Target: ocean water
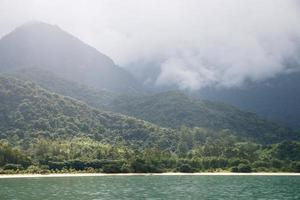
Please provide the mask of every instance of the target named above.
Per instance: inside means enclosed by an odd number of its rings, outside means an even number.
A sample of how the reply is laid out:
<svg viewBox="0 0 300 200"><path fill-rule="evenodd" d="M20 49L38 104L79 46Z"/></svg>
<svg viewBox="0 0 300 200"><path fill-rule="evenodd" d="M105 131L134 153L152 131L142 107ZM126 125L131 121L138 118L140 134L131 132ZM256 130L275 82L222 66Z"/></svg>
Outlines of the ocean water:
<svg viewBox="0 0 300 200"><path fill-rule="evenodd" d="M261 200L300 200L300 176L101 176L99 177L69 177L25 178L0 179L0 199L3 200L100 200L105 199L109 200L118 199L139 200L143 199L184 200L192 199L199 200L225 200L229 199L238 200L250 200L254 199Z"/></svg>

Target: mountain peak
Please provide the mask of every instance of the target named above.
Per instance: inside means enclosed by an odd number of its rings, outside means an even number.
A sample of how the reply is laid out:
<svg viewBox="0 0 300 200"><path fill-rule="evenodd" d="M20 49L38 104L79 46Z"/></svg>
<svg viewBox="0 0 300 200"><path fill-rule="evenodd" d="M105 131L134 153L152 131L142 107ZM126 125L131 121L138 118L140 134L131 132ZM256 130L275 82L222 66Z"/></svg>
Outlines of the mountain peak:
<svg viewBox="0 0 300 200"><path fill-rule="evenodd" d="M54 25L40 21L30 21L28 22L27 22L23 24L16 28L16 29L27 28L35 27L44 28L59 28L59 26L55 25Z"/></svg>
<svg viewBox="0 0 300 200"><path fill-rule="evenodd" d="M46 34L47 37L51 37L53 34L57 34L66 35L69 37L75 38L74 36L69 33L65 31L57 25L53 24L51 24L39 21L29 21L31 22L24 23L24 24L20 26L15 28L15 30L11 33L18 32L19 32L23 34L26 33L28 34L29 33L35 34L35 36L40 35L42 35L41 36Z"/></svg>
<svg viewBox="0 0 300 200"><path fill-rule="evenodd" d="M115 65L112 59L101 53L96 49L88 45L56 25L53 25L42 22L38 22L29 22L24 24L5 36L0 41L0 72L3 71L8 72L12 70L17 70L21 68L43 68L56 74L65 79L78 82L99 89L105 89L119 92L131 90L132 91L137 89L137 85L134 79L129 73Z"/></svg>
<svg viewBox="0 0 300 200"><path fill-rule="evenodd" d="M52 46L56 45L56 48L61 48L67 44L80 43L80 45L84 46L88 46L78 39L69 33L60 28L59 26L46 23L38 21L30 21L16 28L10 33L5 36L1 39L8 42L17 41L21 44L18 45L35 45L47 47L47 46L52 45ZM30 46L31 49L34 46Z"/></svg>

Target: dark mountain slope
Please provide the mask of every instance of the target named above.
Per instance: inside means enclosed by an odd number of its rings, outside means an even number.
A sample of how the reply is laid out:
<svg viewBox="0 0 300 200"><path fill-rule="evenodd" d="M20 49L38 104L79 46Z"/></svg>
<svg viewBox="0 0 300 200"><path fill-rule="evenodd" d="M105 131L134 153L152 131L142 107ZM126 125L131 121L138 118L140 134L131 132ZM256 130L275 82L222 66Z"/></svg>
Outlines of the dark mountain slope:
<svg viewBox="0 0 300 200"><path fill-rule="evenodd" d="M39 136L44 136L57 139L61 138L77 136L87 136L97 140L112 143L116 143L124 142L128 145L132 145L138 147L143 148L150 145L156 144L164 148L174 148L175 141L177 140L174 131L156 126L150 123L127 116L105 112L101 112L91 108L85 104L76 100L53 93L47 91L33 83L21 81L17 79L8 77L0 76L0 134L1 138L10 138L15 137L24 139L25 141L30 140Z"/></svg>
<svg viewBox="0 0 300 200"><path fill-rule="evenodd" d="M229 89L217 89L211 88L200 91L200 98L215 101L228 103L236 106L242 109L257 113L263 116L276 121L284 123L288 125L296 128L300 128L300 71L295 73L281 75L272 79L259 83L253 83L248 85L243 88Z"/></svg>
<svg viewBox="0 0 300 200"><path fill-rule="evenodd" d="M131 97L125 97L116 99L111 107L113 111L137 117L165 127L177 128L181 126L196 127L204 127L215 130L228 129L234 131L237 135L252 138L256 138L267 143L295 137L290 129L279 126L278 124L267 121L257 116L256 114L242 111L234 107L228 105L209 102L210 101L201 101L195 98L190 97L180 92L166 92L160 94L144 96L135 98Z"/></svg>
<svg viewBox="0 0 300 200"><path fill-rule="evenodd" d="M61 78L53 73L44 69L36 68L25 68L20 70L10 71L8 75L13 76L26 81L31 81L48 90L62 95L71 97L84 102L91 106L97 108L104 109L120 94L107 90L101 90L87 86L82 84L78 84L77 82L71 81Z"/></svg>
<svg viewBox="0 0 300 200"><path fill-rule="evenodd" d="M113 143L125 142L125 144L143 148L149 146L158 145L163 148L172 149L176 149L178 140L183 132L189 133L189 129L183 129L176 131L167 128L163 128L135 118L109 112L98 111L77 100L59 95L48 91L31 82L20 80L6 76L0 76L0 132L1 138L9 138L16 137L28 140L40 136L44 136L54 138L60 138L78 136L87 136L97 140ZM147 97L131 98L116 99L114 102L114 110L127 114L145 119L160 125L178 128L182 125L193 127L205 127L204 131L199 130L200 138L211 132L210 136L221 134L223 129L229 129L229 134L233 134L242 138L246 138L263 143L271 143L284 140L297 139L297 135L289 130L261 119L253 114L240 111L232 107L208 102L202 102L191 98L177 92L170 92Z"/></svg>
<svg viewBox="0 0 300 200"><path fill-rule="evenodd" d="M59 27L42 23L29 23L17 28L9 34L3 37L0 41L0 71L8 71L22 68L33 67L43 68L53 72L65 79L76 81L99 89L107 89L117 91L136 92L140 90L139 84L137 82L129 73L114 64L114 63L110 58L102 54L92 47L84 43L78 39L62 30Z"/></svg>
<svg viewBox="0 0 300 200"><path fill-rule="evenodd" d="M294 137L292 131L277 124L265 120L250 112L245 112L231 106L225 104L215 103L208 101L202 101L179 92L167 92L154 95L138 96L119 95L108 91L101 91L86 87L60 78L46 71L38 69L24 69L12 74L25 80L30 80L35 82L47 89L60 94L81 100L94 107L109 111L117 112L143 119L164 127L178 128L182 126L193 127L204 127L216 131L227 129L234 132L238 136L250 138L257 138L264 143L269 143L275 141L280 141L283 139L291 139Z"/></svg>

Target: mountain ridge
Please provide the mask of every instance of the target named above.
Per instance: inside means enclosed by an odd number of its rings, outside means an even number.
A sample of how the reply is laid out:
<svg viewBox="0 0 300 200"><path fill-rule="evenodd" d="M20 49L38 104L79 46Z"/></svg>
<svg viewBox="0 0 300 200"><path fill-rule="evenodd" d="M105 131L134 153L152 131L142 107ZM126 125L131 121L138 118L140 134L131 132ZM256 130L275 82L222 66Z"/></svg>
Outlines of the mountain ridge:
<svg viewBox="0 0 300 200"><path fill-rule="evenodd" d="M116 113L100 111L90 107L86 104L75 99L50 92L29 81L22 81L13 77L5 76L0 76L0 110L0 132L1 138L7 138L16 137L25 139L25 141L39 136L44 136L52 138L59 138L79 136L87 136L97 140L105 141L109 143L120 142L125 142L129 145L134 145L138 147L144 147L156 143L166 143L164 148L172 148L171 144L167 145L171 140L173 145L176 141L172 138L173 130L164 128L158 126L142 120Z"/></svg>
<svg viewBox="0 0 300 200"><path fill-rule="evenodd" d="M212 102L198 99L178 91L167 92L151 95L142 96L133 98L124 96L115 100L112 104L112 111L121 113L143 119L164 127L179 128L180 126L197 127L204 127L216 130L228 129L237 132L237 135L260 138L266 142L273 137L274 137L291 132L291 129L285 127L264 119L251 112L247 112L240 110L235 107L230 105Z"/></svg>
<svg viewBox="0 0 300 200"><path fill-rule="evenodd" d="M299 124L300 116L300 72L295 72L281 75L265 81L258 83L253 83L241 88L218 88L220 89L212 88L207 88L200 91L196 94L199 98L214 101L227 103L239 107L240 109L247 110L257 113L264 117L277 122L282 123L294 128L300 128L300 122Z"/></svg>
<svg viewBox="0 0 300 200"><path fill-rule="evenodd" d="M35 22L18 27L15 30L4 36L0 40L0 71L5 72L17 69L29 67L29 68L34 67L43 68L55 73L61 77L70 80L75 81L100 89L108 89L121 92L126 90L133 93L141 90L140 86L131 74L119 67L107 56L101 53L93 47L91 47L72 35L64 31L57 26L39 22Z"/></svg>

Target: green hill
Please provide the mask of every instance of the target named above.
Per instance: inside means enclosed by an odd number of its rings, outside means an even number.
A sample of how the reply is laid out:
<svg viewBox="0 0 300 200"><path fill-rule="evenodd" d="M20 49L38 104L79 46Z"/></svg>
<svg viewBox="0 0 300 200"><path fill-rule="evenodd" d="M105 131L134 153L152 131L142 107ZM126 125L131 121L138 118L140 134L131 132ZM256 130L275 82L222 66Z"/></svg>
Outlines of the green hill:
<svg viewBox="0 0 300 200"><path fill-rule="evenodd" d="M116 112L131 116L151 122L160 126L176 129L182 126L191 127L203 127L215 131L215 132L227 129L237 136L246 138L264 143L268 143L279 142L286 139L293 139L297 138L293 131L277 124L266 120L253 113L242 111L232 106L226 104L216 103L208 101L202 101L198 99L177 91L166 92L157 94L133 96L134 95L122 95L106 90L99 90L92 88L61 78L54 74L45 70L37 68L26 68L9 73L23 80L30 80L53 92L74 98L84 102L93 107L103 110Z"/></svg>
<svg viewBox="0 0 300 200"><path fill-rule="evenodd" d="M13 70L5 74L20 79L27 81L33 82L46 89L53 92L60 94L64 96L68 96L84 102L93 107L103 109L107 107L113 99L115 99L120 94L107 90L101 90L84 85L74 81L67 80L47 70L35 67L36 68L24 68L17 70Z"/></svg>
<svg viewBox="0 0 300 200"><path fill-rule="evenodd" d="M129 145L140 147L145 147L150 145L157 144L165 148L172 148L176 140L174 133L171 129L162 128L147 122L119 114L98 111L79 101L71 98L62 96L48 91L31 82L25 82L14 78L2 76L0 80L0 134L1 138L9 138L16 137L21 139L28 140L41 136L52 138L61 138L79 136L87 136L96 140L111 143L119 143L123 142Z"/></svg>
<svg viewBox="0 0 300 200"><path fill-rule="evenodd" d="M61 78L54 74L45 70L37 68L31 68L27 69L22 69L9 73L23 80L30 80L53 92L74 98L84 102L98 109L116 112L131 116L151 122L160 126L176 129L182 126L191 127L201 127L216 131L227 129L237 136L246 138L264 143L268 143L279 142L286 139L293 139L297 138L293 131L277 124L266 120L253 113L242 111L232 106L225 104L215 103L208 101L202 101L198 99L177 91L166 92L157 94L133 96L131 95L120 95L116 93L105 90L99 90L92 88Z"/></svg>
<svg viewBox="0 0 300 200"><path fill-rule="evenodd" d="M266 143L270 143L287 139L291 139L296 137L291 130L261 118L254 113L242 111L234 107L225 104L215 103L208 101L203 101L176 91L174 92L167 92L151 95L136 97L123 96L122 98L115 99L111 107L113 111L143 119L164 127L178 128L182 126L193 127L205 127L214 130L228 129L234 131L236 135L251 138L255 138L261 142Z"/></svg>
<svg viewBox="0 0 300 200"><path fill-rule="evenodd" d="M230 170L236 172L265 171L287 171L300 172L299 154L300 150L299 133L264 119L251 112L246 112L229 105L200 100L181 92L167 92L144 95L148 91L125 70L115 65L111 59L56 26L40 23L35 23L22 26L0 39L0 111L0 173L43 173L84 171L89 172L168 172L173 171L190 172ZM292 92L287 90L289 97ZM218 100L219 96L213 96Z"/></svg>
<svg viewBox="0 0 300 200"><path fill-rule="evenodd" d="M119 114L97 110L75 99L50 92L31 82L22 80L7 76L0 76L0 173L36 173L73 172L81 170L88 172L107 172L111 173L122 172L153 172L176 171L185 172L227 170L242 172L249 172L253 169L257 171L292 171L299 172L299 142L293 141L279 143L266 146L253 141L266 141L271 142L283 139L292 139L286 135L279 135L277 131L271 136L267 134L257 135L244 135L228 130L221 129L221 125L215 129L205 128L196 128L180 127L179 129L163 128L145 121ZM163 98L171 104L175 103L174 98L182 99L172 106L177 112L182 106L191 104L192 99L179 93L166 93L167 97ZM231 108L233 113L238 113L235 108L221 106L218 110L213 103L209 108L207 102L202 102L206 113L215 111L214 116L219 112L220 118L211 118L211 120L226 119L221 114L222 108L226 114ZM201 102L193 102L193 108L202 106ZM153 107L158 110L163 111L163 107ZM142 109L145 105L135 104ZM152 105L147 100L147 105ZM179 119L176 123L180 123Z"/></svg>

